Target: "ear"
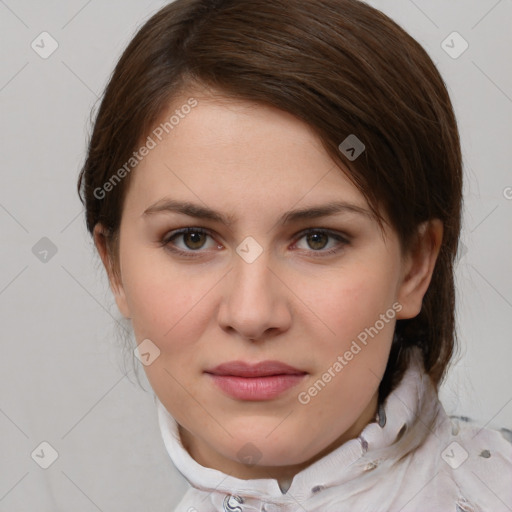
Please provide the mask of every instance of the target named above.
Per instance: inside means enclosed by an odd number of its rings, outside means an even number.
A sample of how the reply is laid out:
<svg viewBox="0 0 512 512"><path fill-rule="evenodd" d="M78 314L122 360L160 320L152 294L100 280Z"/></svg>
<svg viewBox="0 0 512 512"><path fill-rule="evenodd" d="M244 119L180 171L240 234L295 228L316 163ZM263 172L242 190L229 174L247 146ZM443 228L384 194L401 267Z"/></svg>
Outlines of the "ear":
<svg viewBox="0 0 512 512"><path fill-rule="evenodd" d="M93 234L94 242L104 266L109 280L109 284L115 298L116 303L120 312L125 318L130 319L131 317L123 287L121 280L116 275L114 271L114 263L107 244L107 232L103 225L99 223L95 226Z"/></svg>
<svg viewBox="0 0 512 512"><path fill-rule="evenodd" d="M430 284L435 265L441 246L443 235L443 223L438 219L432 219L421 224L418 229L417 239L408 252L404 259L404 268L401 281L398 292L398 301L403 307L397 315L397 319L404 319L413 318L421 312L423 298Z"/></svg>

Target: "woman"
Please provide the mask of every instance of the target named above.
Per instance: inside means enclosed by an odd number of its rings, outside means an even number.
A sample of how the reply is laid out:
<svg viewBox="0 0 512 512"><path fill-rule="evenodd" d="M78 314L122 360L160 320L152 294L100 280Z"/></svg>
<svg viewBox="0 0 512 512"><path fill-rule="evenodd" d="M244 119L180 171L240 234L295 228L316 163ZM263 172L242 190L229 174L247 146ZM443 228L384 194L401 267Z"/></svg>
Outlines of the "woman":
<svg viewBox="0 0 512 512"><path fill-rule="evenodd" d="M512 508L512 447L498 432L449 419L437 394L456 346L453 265L460 233L462 168L458 131L448 93L435 66L420 45L382 13L357 0L217 0L177 0L157 13L141 28L123 54L108 85L97 116L79 186L86 208L87 224L106 269L119 310L132 323L139 358L153 387L163 441L173 462L192 486L176 510L199 511L305 510L334 511L507 510Z"/></svg>

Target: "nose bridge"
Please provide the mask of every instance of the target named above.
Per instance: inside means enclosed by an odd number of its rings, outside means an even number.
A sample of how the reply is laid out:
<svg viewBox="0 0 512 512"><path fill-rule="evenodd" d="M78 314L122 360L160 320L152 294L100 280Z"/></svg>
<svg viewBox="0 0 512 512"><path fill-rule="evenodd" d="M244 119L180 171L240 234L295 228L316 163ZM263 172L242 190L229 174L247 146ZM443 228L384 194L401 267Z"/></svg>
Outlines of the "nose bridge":
<svg viewBox="0 0 512 512"><path fill-rule="evenodd" d="M245 337L255 339L262 336L265 331L271 328L283 328L289 319L289 315L286 311L286 300L284 289L277 282L273 271L270 267L270 252L263 250L256 254L254 246L250 240L246 246L243 241L237 249L237 253L234 258L233 267L221 309L219 321L226 328L233 328Z"/></svg>
<svg viewBox="0 0 512 512"><path fill-rule="evenodd" d="M270 253L265 251L252 261L248 261L239 255L236 265L236 273L241 280L247 285L259 287L263 286L263 284L268 284L269 278L271 274L269 267Z"/></svg>
<svg viewBox="0 0 512 512"><path fill-rule="evenodd" d="M230 299L237 308L239 310L247 308L252 311L267 309L271 307L274 300L274 292L271 280L272 274L269 268L269 253L264 251L253 260L246 260L243 256L237 255L234 262L233 283L230 292Z"/></svg>

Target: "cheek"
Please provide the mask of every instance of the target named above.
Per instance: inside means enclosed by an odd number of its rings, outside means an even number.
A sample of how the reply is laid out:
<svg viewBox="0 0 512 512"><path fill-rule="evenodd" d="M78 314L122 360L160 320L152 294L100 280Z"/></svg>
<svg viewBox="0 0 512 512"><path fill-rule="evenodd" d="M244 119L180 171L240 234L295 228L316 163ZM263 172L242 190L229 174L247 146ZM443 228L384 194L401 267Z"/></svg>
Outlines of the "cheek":
<svg viewBox="0 0 512 512"><path fill-rule="evenodd" d="M377 267L366 265L360 268L353 267L345 271L343 270L320 283L316 284L312 290L309 300L313 310L323 321L338 340L344 340L348 343L366 329L374 325L379 319L381 314L385 314L391 308L395 300L395 283L392 271L387 271L386 266ZM390 323L386 322L386 327L379 330L386 331ZM392 316L390 312L388 316Z"/></svg>
<svg viewBox="0 0 512 512"><path fill-rule="evenodd" d="M205 293L205 281L187 279L178 272L164 277L151 273L139 274L125 284L125 291L132 316L132 322L135 332L145 337L153 337L165 344L166 340L178 340L184 338L181 333L185 331L188 338L193 338L193 329L202 323L197 321L208 301L200 300Z"/></svg>
<svg viewBox="0 0 512 512"><path fill-rule="evenodd" d="M137 344L148 338L159 348L161 354L150 365L144 366L144 370L152 387L163 400L167 397L172 397L173 408L187 410L190 406L190 393L194 394L196 379L202 368L196 341L202 339L204 331L212 320L212 312L207 293L216 282L204 276L193 279L176 268L153 266L144 271L137 270L141 267L139 259L136 272L127 272L124 287L132 318L132 325Z"/></svg>
<svg viewBox="0 0 512 512"><path fill-rule="evenodd" d="M167 364L176 364L179 355L181 364L185 363L193 367L194 355L197 360L197 348L191 340L201 340L202 334L213 317L211 298L214 287L219 278L214 272L185 272L182 266L174 264L164 254L155 256L154 252L141 250L138 254L134 251L127 251L123 263L123 285L128 306L130 311L134 333L138 343L145 339L149 339L158 346Z"/></svg>

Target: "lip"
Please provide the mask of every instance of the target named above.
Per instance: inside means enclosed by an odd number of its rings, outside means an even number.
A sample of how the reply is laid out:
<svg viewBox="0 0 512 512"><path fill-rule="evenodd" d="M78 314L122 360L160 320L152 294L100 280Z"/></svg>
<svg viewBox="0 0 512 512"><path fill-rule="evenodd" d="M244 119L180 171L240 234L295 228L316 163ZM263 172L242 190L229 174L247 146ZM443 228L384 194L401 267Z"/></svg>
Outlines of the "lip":
<svg viewBox="0 0 512 512"><path fill-rule="evenodd" d="M207 370L206 373L222 376L251 377L263 377L277 375L302 375L307 373L303 371L281 362L273 360L268 360L256 363L249 363L242 361L233 361L221 364L210 370Z"/></svg>
<svg viewBox="0 0 512 512"><path fill-rule="evenodd" d="M242 400L269 400L277 397L301 382L308 373L278 361L268 361L252 364L241 361L233 361L228 363L224 363L212 369L205 372L222 391L234 398Z"/></svg>

